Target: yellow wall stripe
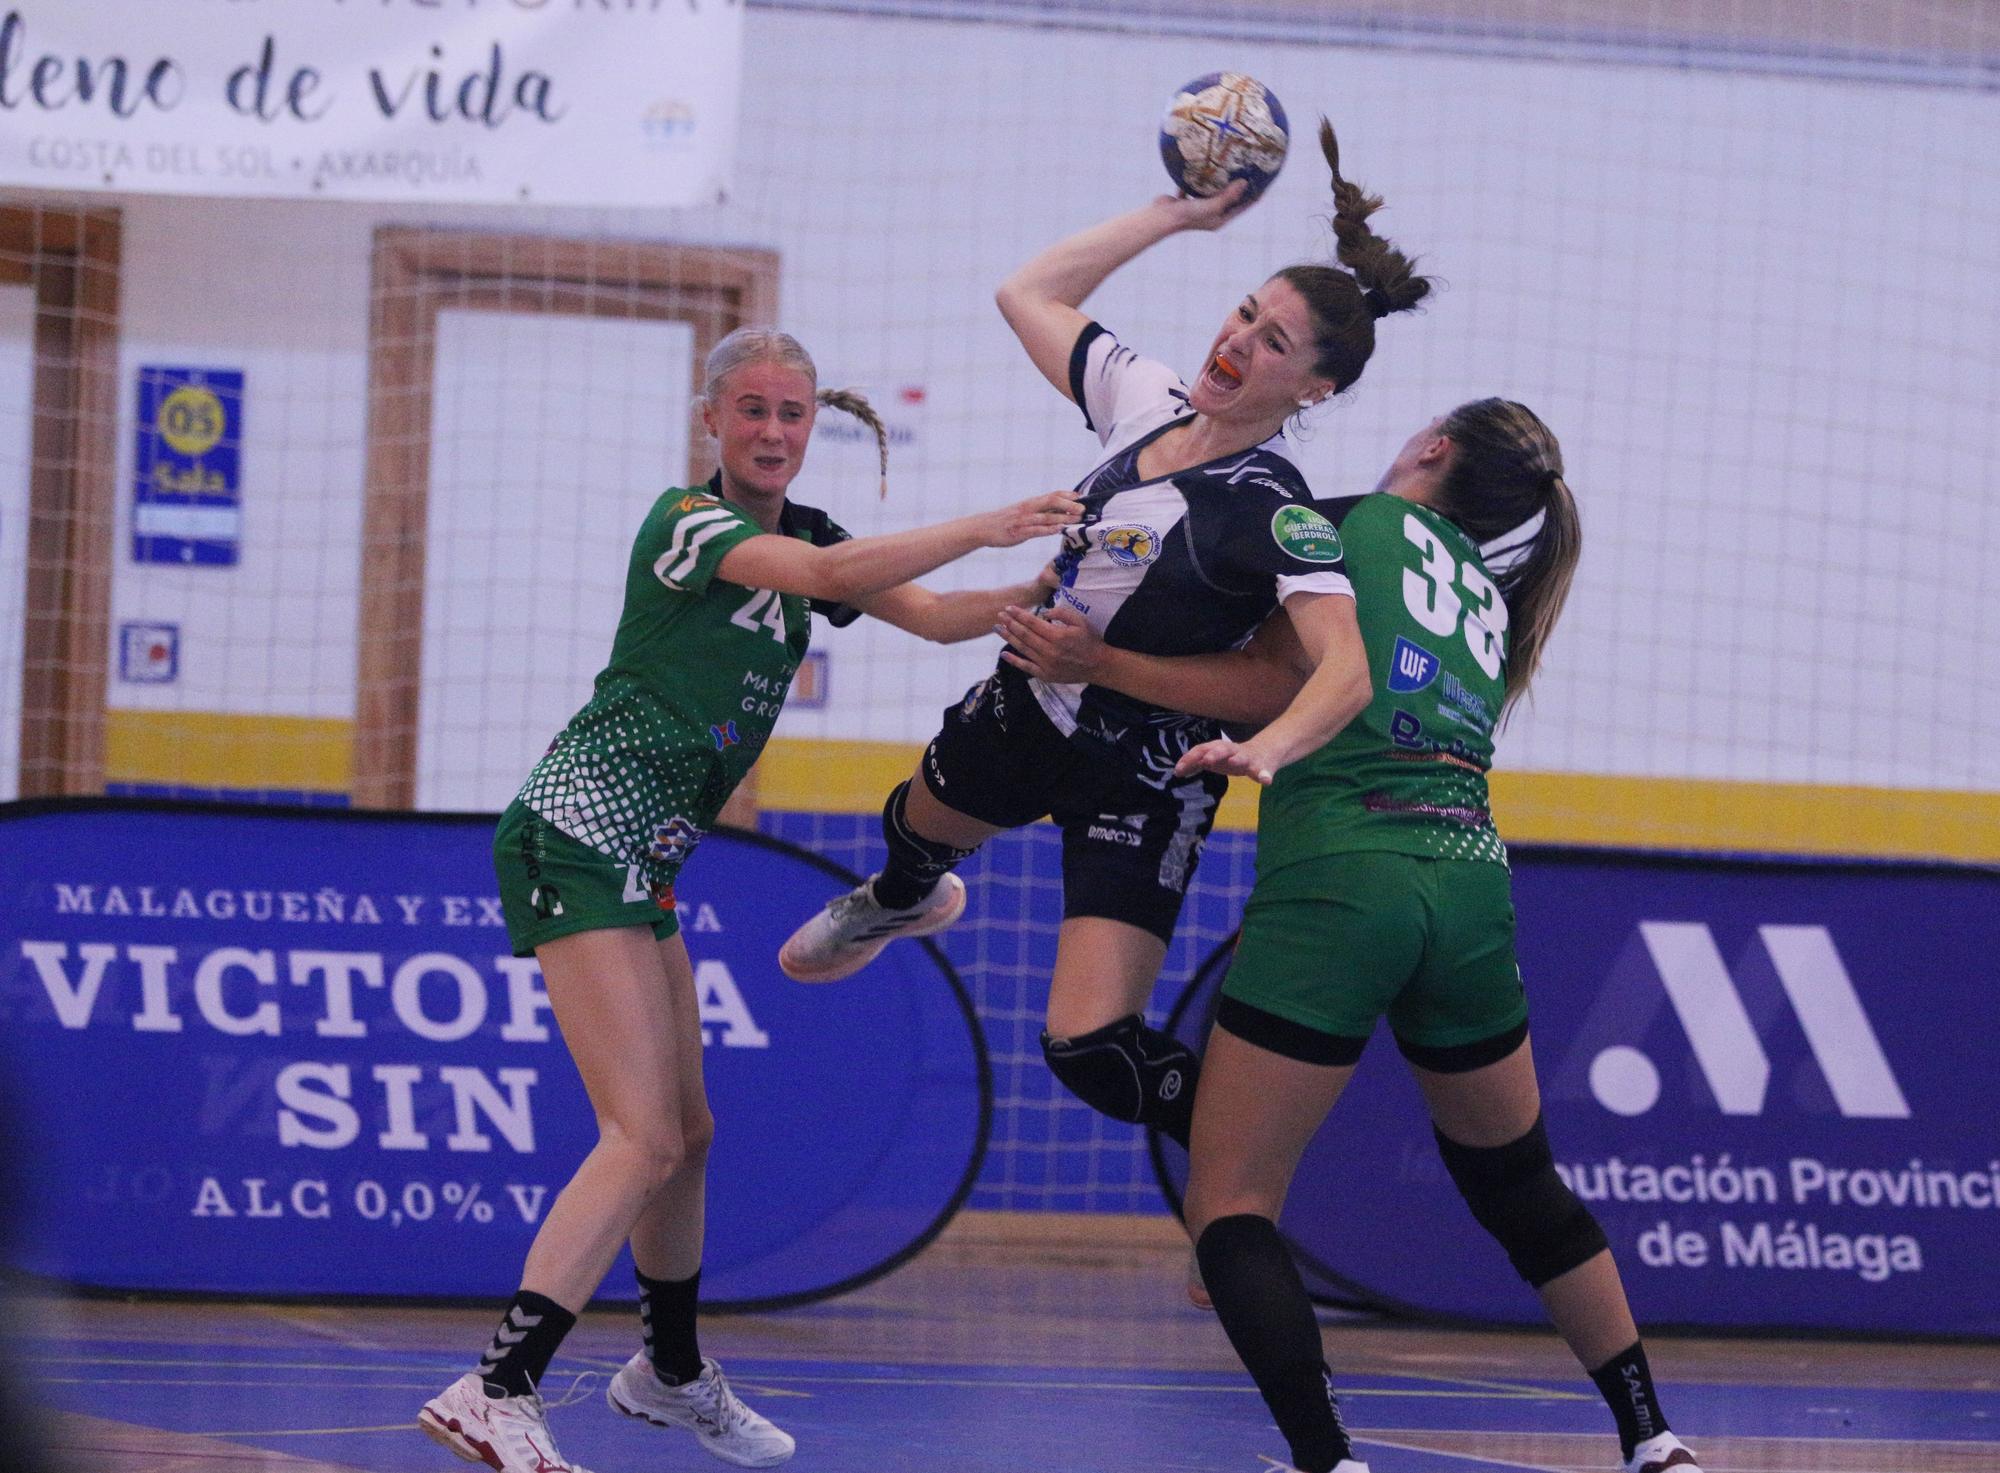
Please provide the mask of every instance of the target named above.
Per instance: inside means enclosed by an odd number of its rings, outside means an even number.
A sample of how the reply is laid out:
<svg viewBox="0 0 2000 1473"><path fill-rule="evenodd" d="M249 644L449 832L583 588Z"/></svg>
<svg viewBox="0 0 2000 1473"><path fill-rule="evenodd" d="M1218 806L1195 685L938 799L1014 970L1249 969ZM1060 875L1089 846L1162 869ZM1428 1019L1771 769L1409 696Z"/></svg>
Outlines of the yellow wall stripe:
<svg viewBox="0 0 2000 1473"><path fill-rule="evenodd" d="M1500 771L1492 779L1493 804L1502 833L1510 840L1624 847L2000 862L2000 792L1959 792ZM772 741L759 765L757 802L773 810L839 813L876 812L889 789L913 772L921 747L895 743L782 739ZM1255 827L1256 792L1252 784L1232 782L1217 827L1244 831Z"/></svg>
<svg viewBox="0 0 2000 1473"><path fill-rule="evenodd" d="M353 726L350 720L204 712L111 709L106 714L106 781L114 783L139 783L246 790L267 789L344 792L351 786Z"/></svg>
<svg viewBox="0 0 2000 1473"><path fill-rule="evenodd" d="M1492 777L1493 806L1503 836L1513 840L1664 849L1732 850L1792 854L2000 862L2000 793L1582 775L1502 771Z"/></svg>
<svg viewBox="0 0 2000 1473"><path fill-rule="evenodd" d="M1501 771L1492 778L1494 809L1503 834L1511 840L1625 847L2000 862L2000 792L1960 792ZM351 782L352 725L343 719L235 715L226 713L113 710L107 713L107 779L113 782L343 793ZM913 772L922 747L903 743L779 738L770 744L756 770L756 801L767 810L874 814L891 788ZM1249 830L1255 827L1256 791L1251 784L1233 782L1217 822L1223 830Z"/></svg>

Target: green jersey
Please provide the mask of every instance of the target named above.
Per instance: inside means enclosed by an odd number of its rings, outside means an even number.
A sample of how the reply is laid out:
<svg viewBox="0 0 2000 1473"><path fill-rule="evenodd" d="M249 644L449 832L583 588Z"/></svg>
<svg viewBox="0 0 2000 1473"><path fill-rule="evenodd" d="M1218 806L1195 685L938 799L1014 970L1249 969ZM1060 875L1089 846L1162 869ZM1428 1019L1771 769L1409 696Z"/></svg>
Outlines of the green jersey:
<svg viewBox="0 0 2000 1473"><path fill-rule="evenodd" d="M609 659L587 704L573 717L529 775L519 801L572 838L639 869L647 882L668 885L763 748L808 646L813 605L805 597L749 588L716 579L716 567L731 548L764 530L743 511L721 499L718 479L700 490L672 489L657 499L638 532L630 559L623 609ZM778 531L825 547L848 536L821 511L786 503ZM859 611L832 604L819 610L836 625L851 622Z"/></svg>
<svg viewBox="0 0 2000 1473"><path fill-rule="evenodd" d="M1260 875L1308 858L1359 851L1388 851L1423 857L1507 862L1489 810L1487 777L1504 689L1508 612L1476 545L1454 524L1429 509L1384 493L1321 503L1322 509L1346 508L1336 519L1374 691L1370 704L1318 753L1280 770L1260 801L1258 865Z"/></svg>

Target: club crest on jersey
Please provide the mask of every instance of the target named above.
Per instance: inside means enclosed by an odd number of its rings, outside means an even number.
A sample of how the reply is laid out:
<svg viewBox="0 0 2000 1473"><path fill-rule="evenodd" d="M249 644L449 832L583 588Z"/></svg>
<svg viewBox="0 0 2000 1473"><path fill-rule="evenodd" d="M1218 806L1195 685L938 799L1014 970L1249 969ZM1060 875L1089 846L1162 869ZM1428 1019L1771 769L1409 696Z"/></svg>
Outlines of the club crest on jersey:
<svg viewBox="0 0 2000 1473"><path fill-rule="evenodd" d="M710 727L711 736L719 752L740 743L741 739L736 723L732 720Z"/></svg>
<svg viewBox="0 0 2000 1473"><path fill-rule="evenodd" d="M1342 545L1336 528L1323 516L1309 507L1294 503L1281 507L1274 513L1271 524L1272 535L1279 546L1294 558L1311 563L1332 563L1340 561L1343 555Z"/></svg>
<svg viewBox="0 0 2000 1473"><path fill-rule="evenodd" d="M1412 693L1424 689L1436 678L1440 665L1438 657L1399 634L1392 652L1387 688L1394 693Z"/></svg>
<svg viewBox="0 0 2000 1473"><path fill-rule="evenodd" d="M676 815L666 823L658 826L650 850L652 857L664 862L677 864L683 862L702 837L701 829L683 816Z"/></svg>
<svg viewBox="0 0 2000 1473"><path fill-rule="evenodd" d="M1102 534L1101 545L1106 555L1122 566L1131 567L1144 566L1157 558L1161 549L1161 539L1153 529L1138 524L1131 524L1109 528Z"/></svg>

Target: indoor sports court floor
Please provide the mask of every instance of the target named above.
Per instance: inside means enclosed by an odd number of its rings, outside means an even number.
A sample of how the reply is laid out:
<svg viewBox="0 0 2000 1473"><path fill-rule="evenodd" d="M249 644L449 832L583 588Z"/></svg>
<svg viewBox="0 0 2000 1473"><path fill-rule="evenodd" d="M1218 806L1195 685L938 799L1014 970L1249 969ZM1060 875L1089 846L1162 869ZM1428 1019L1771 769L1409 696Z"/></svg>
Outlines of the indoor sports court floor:
<svg viewBox="0 0 2000 1473"><path fill-rule="evenodd" d="M796 1469L832 1472L1070 1473L1074 1470L1257 1473L1280 1466L1284 1449L1213 1318L1181 1300L1184 1253L1169 1224L1130 1220L1045 1227L1024 1238L1019 1219L969 1214L912 1264L857 1293L785 1314L710 1319L703 1340L752 1400L800 1438ZM80 1473L153 1473L447 1469L461 1466L413 1429L416 1407L465 1368L490 1331L490 1310L33 1300L14 1351L31 1393L52 1411L51 1441ZM1701 1450L1708 1473L1989 1473L2000 1469L2000 1354L1991 1346L1659 1338L1652 1349L1675 1423ZM1615 1452L1604 1411L1550 1334L1444 1332L1333 1318L1327 1341L1359 1447L1376 1473L1605 1470ZM598 1473L717 1468L690 1440L614 1416L603 1404L601 1374L552 1419L566 1453ZM589 1314L556 1360L552 1400L581 1372L612 1372L634 1348L636 1327L627 1312Z"/></svg>

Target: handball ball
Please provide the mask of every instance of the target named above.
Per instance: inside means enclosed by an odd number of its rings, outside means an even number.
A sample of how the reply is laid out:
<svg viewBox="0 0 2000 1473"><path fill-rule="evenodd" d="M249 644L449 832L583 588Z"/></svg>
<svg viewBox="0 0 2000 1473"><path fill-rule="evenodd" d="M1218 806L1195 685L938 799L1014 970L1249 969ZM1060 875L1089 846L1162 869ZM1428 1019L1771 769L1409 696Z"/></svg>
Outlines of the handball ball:
<svg viewBox="0 0 2000 1473"><path fill-rule="evenodd" d="M1289 141L1287 117L1277 97L1252 77L1235 71L1205 75L1183 86L1170 102L1161 126L1160 145L1167 172L1178 187L1188 195L1208 198L1239 177L1250 182L1245 203L1263 193L1282 167Z"/></svg>

